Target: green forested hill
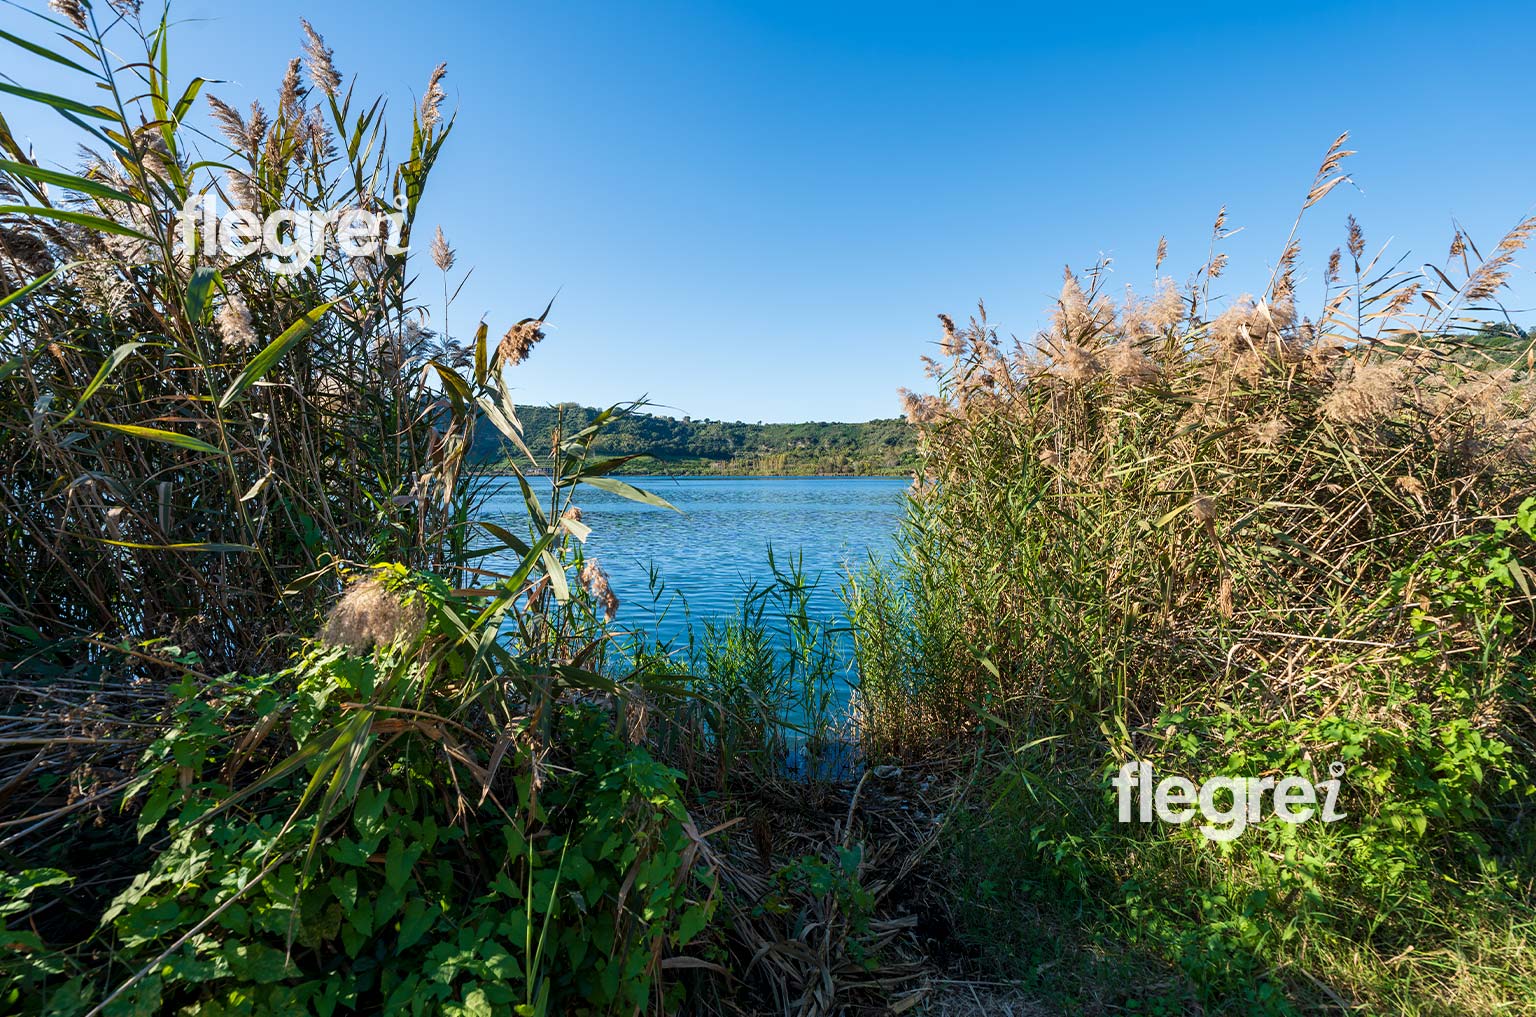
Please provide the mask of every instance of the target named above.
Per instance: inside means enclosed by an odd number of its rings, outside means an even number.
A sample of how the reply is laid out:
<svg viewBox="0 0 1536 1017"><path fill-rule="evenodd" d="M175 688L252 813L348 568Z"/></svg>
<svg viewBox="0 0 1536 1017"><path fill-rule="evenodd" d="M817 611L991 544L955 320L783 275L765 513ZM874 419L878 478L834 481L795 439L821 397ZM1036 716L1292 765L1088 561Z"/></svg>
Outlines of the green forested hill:
<svg viewBox="0 0 1536 1017"><path fill-rule="evenodd" d="M910 472L915 463L915 434L905 420L897 418L855 423L750 424L634 413L609 426L595 451L604 456L642 453L655 458L632 463L628 472L658 471L693 473L770 474L897 474ZM549 449L557 425L565 436L579 431L600 411L571 403L554 406L521 406L517 408L529 448L537 452ZM477 465L492 466L506 457L509 448L492 426L479 427L472 458Z"/></svg>

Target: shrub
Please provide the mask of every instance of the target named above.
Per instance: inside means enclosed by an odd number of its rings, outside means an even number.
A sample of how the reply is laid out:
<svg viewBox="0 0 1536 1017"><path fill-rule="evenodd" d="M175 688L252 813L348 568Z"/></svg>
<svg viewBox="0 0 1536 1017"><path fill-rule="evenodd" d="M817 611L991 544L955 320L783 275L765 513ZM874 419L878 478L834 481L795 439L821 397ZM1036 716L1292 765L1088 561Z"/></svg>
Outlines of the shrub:
<svg viewBox="0 0 1536 1017"><path fill-rule="evenodd" d="M136 790L139 836L157 846L151 862L106 909L100 934L72 952L7 953L12 1007L58 1013L83 1012L104 986L120 986L105 1012L273 1013L400 1012L429 1014L631 1012L661 997L660 962L702 930L710 912L707 873L696 883L698 854L674 772L616 736L614 717L592 705L551 705L549 741L540 737L529 686L512 678L492 678L478 662L477 613L453 602L441 581L390 570L388 598L416 608L414 630L362 653L318 645L283 673L178 687L174 719L147 752ZM22 876L12 901L63 876Z"/></svg>

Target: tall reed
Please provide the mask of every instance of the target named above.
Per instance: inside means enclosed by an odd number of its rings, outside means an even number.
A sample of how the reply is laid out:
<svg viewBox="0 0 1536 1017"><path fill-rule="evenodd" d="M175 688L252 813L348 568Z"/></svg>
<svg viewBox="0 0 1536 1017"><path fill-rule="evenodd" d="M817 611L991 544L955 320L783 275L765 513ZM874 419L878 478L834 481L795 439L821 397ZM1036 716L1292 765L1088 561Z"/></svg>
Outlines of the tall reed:
<svg viewBox="0 0 1536 1017"><path fill-rule="evenodd" d="M938 393L903 397L922 438L923 462L907 532L904 575L924 603L896 626L878 621L890 591L856 583L852 607L875 621L861 636L868 725L947 738L989 710L1036 718L1046 725L1088 723L1121 738L1168 707L1239 700L1282 715L1352 703L1387 677L1414 634L1400 585L1401 573L1456 538L1488 531L1536 487L1536 396L1530 341L1488 314L1536 220L1522 220L1485 256L1459 232L1444 263L1407 273L1370 256L1355 220L1329 261L1315 318L1304 317L1295 303L1299 245L1292 231L1260 296L1215 297L1226 273L1224 211L1212 233L1212 255L1182 284L1157 278L1151 296L1111 297L1107 263L1065 278L1049 326L1030 343L1005 346L983 308L965 325L941 315L940 358L924 358ZM1343 137L1331 149L1306 200L1306 212L1342 179ZM1476 648L1483 634L1445 618L1444 662ZM1474 695L1489 702L1504 671L1492 666ZM1515 598L1518 628L1530 634L1529 604Z"/></svg>
<svg viewBox="0 0 1536 1017"><path fill-rule="evenodd" d="M78 98L6 86L13 100L39 103L74 125L86 155L73 172L50 168L0 130L0 328L0 455L5 463L2 610L10 659L26 656L17 640L54 659L61 640L167 638L220 668L272 661L272 632L305 627L336 588L340 563L389 559L451 569L468 546L465 512L474 488L458 472L471 420L446 401L432 368L469 357L434 325L430 307L409 294L408 256L383 246L371 257L352 257L330 241L288 275L267 270L260 255L209 254L175 215L191 201L215 199L262 219L281 209L401 212L400 243L411 245L422 190L453 125L434 97L411 115L406 146L393 161L383 102L360 99L340 78L329 51L311 41L309 57L291 62L270 105L255 102L243 113L214 97L205 78L173 79L167 19L142 20L134 5L70 5L53 24L64 50L28 47L78 76ZM218 140L200 128L205 101ZM136 47L144 59L125 62L119 53Z"/></svg>

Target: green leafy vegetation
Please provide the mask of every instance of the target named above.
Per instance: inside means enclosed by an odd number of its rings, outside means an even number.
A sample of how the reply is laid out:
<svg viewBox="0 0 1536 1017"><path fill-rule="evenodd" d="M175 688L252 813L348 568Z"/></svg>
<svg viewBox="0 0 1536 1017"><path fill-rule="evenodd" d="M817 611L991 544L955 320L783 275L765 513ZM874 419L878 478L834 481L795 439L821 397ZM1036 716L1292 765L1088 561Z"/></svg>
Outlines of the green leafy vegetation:
<svg viewBox="0 0 1536 1017"><path fill-rule="evenodd" d="M856 423L753 424L680 418L634 411L607 428L596 451L605 456L637 455L644 457L624 465L620 472L723 475L807 475L811 474L898 475L910 473L916 465L916 438L912 428L903 418ZM530 448L550 447L557 432L573 433L586 426L600 411L570 403L551 407L517 406ZM480 433L470 457L477 464L494 465L516 450L489 432Z"/></svg>

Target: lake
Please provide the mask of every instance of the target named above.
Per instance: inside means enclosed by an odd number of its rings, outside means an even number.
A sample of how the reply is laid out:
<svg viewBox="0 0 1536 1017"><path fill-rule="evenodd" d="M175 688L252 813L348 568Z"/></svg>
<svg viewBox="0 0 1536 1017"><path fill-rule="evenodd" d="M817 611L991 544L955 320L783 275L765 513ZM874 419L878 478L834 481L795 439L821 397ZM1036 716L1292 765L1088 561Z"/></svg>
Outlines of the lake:
<svg viewBox="0 0 1536 1017"><path fill-rule="evenodd" d="M679 513L641 504L583 485L576 499L592 532L585 548L608 572L621 606L615 623L621 628L650 630L661 638L685 644L689 615L701 633L703 621L733 616L750 584L771 584L768 551L770 545L782 570L791 557L801 558L807 579L820 581L809 602L816 617L837 622L843 620L839 589L849 566L866 564L871 553L882 558L892 550L910 481L902 478L807 477L624 477L630 483L668 500ZM484 517L522 533L527 515L515 480L509 480L488 502ZM650 580L652 566L667 589L659 601L653 601ZM548 479L530 480L547 501ZM509 565L493 559L492 568Z"/></svg>

